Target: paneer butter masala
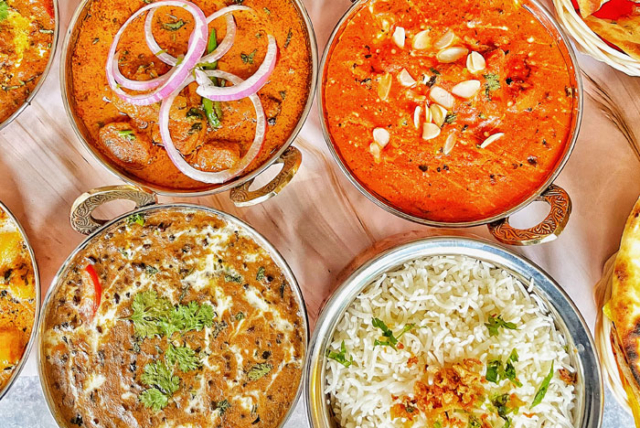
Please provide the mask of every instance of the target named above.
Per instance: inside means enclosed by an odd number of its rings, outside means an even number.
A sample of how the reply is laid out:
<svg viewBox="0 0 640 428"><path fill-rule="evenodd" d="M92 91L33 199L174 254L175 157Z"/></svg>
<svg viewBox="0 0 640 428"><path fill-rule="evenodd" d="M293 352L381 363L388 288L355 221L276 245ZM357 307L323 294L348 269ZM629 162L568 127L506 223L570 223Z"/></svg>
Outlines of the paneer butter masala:
<svg viewBox="0 0 640 428"><path fill-rule="evenodd" d="M36 288L33 262L22 234L13 220L0 207L0 393L7 386L23 356L31 335L34 324L36 307Z"/></svg>
<svg viewBox="0 0 640 428"><path fill-rule="evenodd" d="M298 390L305 353L306 331L296 296L282 271L266 250L257 244L244 230L202 210L155 208L116 223L97 235L72 260L62 277L44 316L43 356L46 388L56 402L57 411L67 427L175 427L180 426L277 428L287 412Z"/></svg>
<svg viewBox="0 0 640 428"><path fill-rule="evenodd" d="M78 37L73 50L71 68L73 79L72 96L75 112L86 128L85 134L91 144L126 174L160 187L182 190L210 188L212 184L221 184L258 168L288 141L304 111L310 90L311 72L311 57L308 34L301 13L289 0L197 0L189 3L183 0L147 1L94 0L88 4L86 18L80 21Z"/></svg>
<svg viewBox="0 0 640 428"><path fill-rule="evenodd" d="M0 123L4 122L23 105L38 83L48 64L51 54L54 39L55 19L53 0L0 0Z"/></svg>
<svg viewBox="0 0 640 428"><path fill-rule="evenodd" d="M545 183L563 157L577 108L577 89L572 86L570 70L556 41L526 7L528 3L511 0L461 0L453 2L441 0L373 0L362 3L339 30L325 65L322 96L325 121L333 144L347 167L364 188L389 205L414 216L434 221L454 223L488 219L522 203Z"/></svg>

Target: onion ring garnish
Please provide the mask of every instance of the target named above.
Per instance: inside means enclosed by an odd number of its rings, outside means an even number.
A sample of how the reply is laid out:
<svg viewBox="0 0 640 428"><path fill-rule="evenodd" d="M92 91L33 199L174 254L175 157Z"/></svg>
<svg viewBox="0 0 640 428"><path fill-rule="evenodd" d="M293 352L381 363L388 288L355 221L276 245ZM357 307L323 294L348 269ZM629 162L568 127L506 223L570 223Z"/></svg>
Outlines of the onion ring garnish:
<svg viewBox="0 0 640 428"><path fill-rule="evenodd" d="M188 177L201 182L211 184L221 184L241 174L259 154L263 144L266 132L266 119L260 99L255 93L248 96L253 104L256 112L256 131L253 143L243 158L232 168L219 172L208 172L202 171L190 165L176 148L171 138L169 127L169 117L170 109L176 97L185 87L194 82L193 78L189 76L162 104L159 115L159 127L164 146L171 160L178 169ZM214 77L223 79L237 86L241 85L246 81L230 73L218 70L201 71L207 79Z"/></svg>
<svg viewBox="0 0 640 428"><path fill-rule="evenodd" d="M180 0L164 0L143 7L133 14L118 31L111 46L108 57L106 71L107 78L110 88L122 99L131 104L141 106L154 104L169 96L186 79L193 68L199 61L206 49L208 32L206 17L200 8L191 3ZM196 24L189 42L189 48L182 62L169 72L170 76L152 92L140 95L130 95L122 90L115 79L115 68L119 66L115 59L117 46L121 36L130 23L144 13L150 10L165 6L184 7L193 17Z"/></svg>
<svg viewBox="0 0 640 428"><path fill-rule="evenodd" d="M278 52L277 45L275 38L269 34L268 37L268 49L264 60L254 75L241 83L231 87L217 87L208 78L208 74L200 70L195 69L196 80L199 85L196 92L200 95L213 101L233 101L241 99L257 93L268 81L275 67Z"/></svg>

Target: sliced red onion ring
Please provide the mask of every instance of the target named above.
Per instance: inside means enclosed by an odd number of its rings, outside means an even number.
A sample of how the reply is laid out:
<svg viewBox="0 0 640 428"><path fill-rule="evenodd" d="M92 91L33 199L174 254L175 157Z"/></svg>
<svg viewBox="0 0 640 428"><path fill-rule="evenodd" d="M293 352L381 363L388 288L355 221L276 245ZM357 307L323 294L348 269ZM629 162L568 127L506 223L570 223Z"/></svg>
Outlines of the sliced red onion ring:
<svg viewBox="0 0 640 428"><path fill-rule="evenodd" d="M227 13L226 17L227 31L225 36L221 43L217 47L214 51L200 59L199 63L212 63L217 61L223 57L230 50L234 43L237 30L237 27L234 20L233 15Z"/></svg>
<svg viewBox="0 0 640 428"><path fill-rule="evenodd" d="M130 104L143 106L157 103L168 96L188 77L190 72L199 61L206 49L208 31L206 17L200 8L191 3L180 0L163 0L146 6L140 9L129 18L117 33L110 48L106 70L107 79L110 87L119 97ZM152 92L139 95L130 95L122 90L115 79L115 68L119 67L115 59L116 49L121 36L130 23L144 13L150 10L166 6L183 7L194 17L195 27L189 43L189 48L182 62L169 73L169 77Z"/></svg>
<svg viewBox="0 0 640 428"><path fill-rule="evenodd" d="M248 96L255 108L257 121L254 141L245 155L233 168L219 172L206 172L195 168L189 164L175 147L171 138L169 127L169 117L170 109L176 97L185 87L194 82L193 78L189 76L162 104L159 115L159 127L164 146L171 160L182 173L195 180L210 184L222 184L239 175L245 170L258 155L262 147L266 132L266 120L263 108L259 97L255 94ZM203 72L207 79L211 77L221 78L232 83L236 86L242 85L244 80L230 73L218 70L211 70Z"/></svg>
<svg viewBox="0 0 640 428"><path fill-rule="evenodd" d="M196 79L199 85L197 89L198 94L213 101L233 101L241 99L257 93L267 82L275 67L278 52L276 40L272 35L268 35L268 49L264 61L253 76L239 84L232 87L218 87L214 85L208 77L207 73L201 70L195 70Z"/></svg>

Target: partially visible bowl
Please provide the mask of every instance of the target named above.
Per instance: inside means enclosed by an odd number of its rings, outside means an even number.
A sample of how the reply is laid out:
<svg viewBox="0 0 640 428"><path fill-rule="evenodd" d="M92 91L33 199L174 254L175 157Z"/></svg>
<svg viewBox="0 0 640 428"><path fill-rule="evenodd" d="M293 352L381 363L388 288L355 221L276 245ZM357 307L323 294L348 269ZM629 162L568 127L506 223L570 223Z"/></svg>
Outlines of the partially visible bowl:
<svg viewBox="0 0 640 428"><path fill-rule="evenodd" d="M586 324L578 309L569 297L553 279L535 264L499 246L475 239L455 237L438 237L418 240L395 247L382 252L359 267L343 282L326 303L319 317L310 343L306 372L305 396L309 422L313 428L340 428L333 419L327 396L324 392L326 381L326 353L337 325L345 312L365 287L382 274L415 259L433 256L464 256L486 262L495 267L501 268L524 283L534 283L533 292L549 311L558 329L566 338L573 357L573 365L577 368L576 399L577 428L597 428L601 426L604 401L602 377L592 337Z"/></svg>

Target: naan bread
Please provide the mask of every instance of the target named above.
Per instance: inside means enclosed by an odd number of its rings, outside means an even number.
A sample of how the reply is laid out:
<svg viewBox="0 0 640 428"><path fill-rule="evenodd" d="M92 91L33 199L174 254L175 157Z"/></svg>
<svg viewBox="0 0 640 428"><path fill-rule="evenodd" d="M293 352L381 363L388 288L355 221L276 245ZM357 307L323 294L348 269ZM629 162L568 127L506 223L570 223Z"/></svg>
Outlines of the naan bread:
<svg viewBox="0 0 640 428"><path fill-rule="evenodd" d="M634 14L633 16L623 17L615 21L598 18L594 16L588 16L584 20L593 31L605 40L617 46L633 58L640 60L640 16Z"/></svg>
<svg viewBox="0 0 640 428"><path fill-rule="evenodd" d="M590 16L594 13L598 11L603 5L610 0L578 0L579 10L583 18L586 18Z"/></svg>
<svg viewBox="0 0 640 428"><path fill-rule="evenodd" d="M630 215L625 227L620 249L615 262L612 284L612 298L607 304L606 311L615 328L612 334L613 345L623 379L627 383L626 387L628 394L636 397L640 396L640 201L638 201ZM640 417L637 406L637 401L633 400L635 404L634 413Z"/></svg>

